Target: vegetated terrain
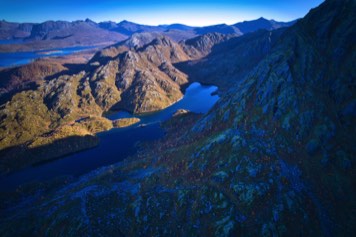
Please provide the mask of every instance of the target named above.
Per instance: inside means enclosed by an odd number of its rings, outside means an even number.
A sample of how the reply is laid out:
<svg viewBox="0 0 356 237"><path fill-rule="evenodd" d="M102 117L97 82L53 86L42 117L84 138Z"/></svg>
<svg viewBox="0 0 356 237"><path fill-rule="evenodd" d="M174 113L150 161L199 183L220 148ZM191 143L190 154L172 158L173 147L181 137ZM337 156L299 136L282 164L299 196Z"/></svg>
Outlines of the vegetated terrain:
<svg viewBox="0 0 356 237"><path fill-rule="evenodd" d="M2 86L0 97L2 104L0 108L0 147L2 156L0 160L2 173L44 160L54 158L92 147L98 144L94 133L111 129L111 121L103 117L103 113L113 110L124 110L137 114L152 112L163 109L174 103L183 97L183 89L188 83L188 76L176 68L174 64L204 57L210 52L214 45L237 36L214 33L197 37L186 42L177 43L169 38L159 33L141 33L133 35L127 40L104 49L98 52L86 63L81 64L83 53L63 58L38 60L25 66L6 69L1 70ZM69 137L79 137L80 144L73 145L72 140L66 141ZM49 152L56 149L59 141L61 152ZM98 129L88 130L88 126L98 126ZM91 118L86 124L82 124L82 119Z"/></svg>
<svg viewBox="0 0 356 237"><path fill-rule="evenodd" d="M200 115L184 112L176 114L173 119L162 125L168 131L165 138L152 144L148 144L132 159L101 169L77 179L60 179L47 183L19 188L16 193L3 193L1 203L3 211L0 217L0 232L3 236L24 235L74 235L78 233L88 236L106 235L127 236L135 235L252 236L352 236L355 231L355 128L356 104L354 80L356 52L354 47L356 2L352 0L327 0L293 26L284 30L257 32L238 37L225 38L211 48L196 42L177 44L164 36L159 37L144 46L132 47L129 43L113 47L113 52L100 52L89 65L96 65L91 74L80 74L62 77L46 82L40 90L23 92L14 96L6 105L10 109L15 99L22 101L21 96L37 101L37 91L44 93L49 85L54 92L62 80L69 80L64 85L79 85L83 77L93 92L100 81L100 88L127 88L136 84L124 83L129 87L119 87L111 73L105 74L104 68L130 68L127 78L143 78L147 81L157 68L174 83L183 82L187 75L194 80L222 85L221 99L207 115ZM111 98L123 98L125 91L119 93L117 97L106 97L98 91L88 96L96 105L82 107L99 112L118 103L127 104ZM69 117L84 110L75 106L71 113L54 102L49 105L37 106L38 110L44 110L54 103L53 113L45 113L44 122L62 115ZM148 73L134 77L129 74L147 62ZM161 88L167 94L162 83L154 81L150 88ZM168 71L160 69L162 58L168 62ZM220 34L213 34L200 42L208 43ZM172 80L171 73L182 80ZM129 107L134 113L140 107ZM201 59L193 55L204 55Z"/></svg>

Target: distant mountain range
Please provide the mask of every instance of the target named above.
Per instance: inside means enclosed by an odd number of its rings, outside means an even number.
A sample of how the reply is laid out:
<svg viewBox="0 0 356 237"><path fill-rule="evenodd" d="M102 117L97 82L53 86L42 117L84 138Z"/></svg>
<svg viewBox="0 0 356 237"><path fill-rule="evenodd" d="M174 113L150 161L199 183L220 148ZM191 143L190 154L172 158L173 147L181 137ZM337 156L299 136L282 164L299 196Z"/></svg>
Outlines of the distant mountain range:
<svg viewBox="0 0 356 237"><path fill-rule="evenodd" d="M22 39L29 47L11 47L11 45L0 46L0 51L10 51L42 48L53 48L53 46L62 47L80 45L90 46L103 44L108 45L121 41L136 33L153 32L159 32L177 41L188 39L202 34L213 33L232 34L241 35L261 29L272 30L292 25L294 21L285 23L262 18L252 21L247 21L231 25L222 24L203 27L194 27L181 24L177 24L153 26L143 25L127 21L117 23L110 21L97 23L88 19L84 21L75 21L71 22L65 21L48 21L41 23L14 23L3 21L0 22L0 40L7 40Z"/></svg>

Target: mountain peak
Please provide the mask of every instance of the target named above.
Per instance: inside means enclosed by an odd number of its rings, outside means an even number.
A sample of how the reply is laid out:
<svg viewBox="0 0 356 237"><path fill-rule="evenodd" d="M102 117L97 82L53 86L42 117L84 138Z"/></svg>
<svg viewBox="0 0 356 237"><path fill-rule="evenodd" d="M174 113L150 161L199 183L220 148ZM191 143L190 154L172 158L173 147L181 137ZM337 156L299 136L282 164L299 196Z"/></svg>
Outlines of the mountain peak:
<svg viewBox="0 0 356 237"><path fill-rule="evenodd" d="M234 24L233 26L237 27L243 34L252 32L263 29L266 30L272 30L277 29L283 27L291 26L295 21L293 22L288 22L286 23L282 22L278 22L274 20L269 20L263 17L258 18L258 19L250 21L246 21L239 23Z"/></svg>
<svg viewBox="0 0 356 237"><path fill-rule="evenodd" d="M86 17L85 22L90 23L95 23L95 24L97 23L88 18L87 19Z"/></svg>
<svg viewBox="0 0 356 237"><path fill-rule="evenodd" d="M136 26L136 23L126 20L124 20L118 23L119 24L135 24Z"/></svg>
<svg viewBox="0 0 356 237"><path fill-rule="evenodd" d="M143 33L135 33L128 39L121 44L119 45L125 45L130 48L139 48L144 46L150 43L156 39L163 36L158 33L150 32L145 32Z"/></svg>
<svg viewBox="0 0 356 237"><path fill-rule="evenodd" d="M269 21L269 20L263 17L261 17L256 20L257 21Z"/></svg>

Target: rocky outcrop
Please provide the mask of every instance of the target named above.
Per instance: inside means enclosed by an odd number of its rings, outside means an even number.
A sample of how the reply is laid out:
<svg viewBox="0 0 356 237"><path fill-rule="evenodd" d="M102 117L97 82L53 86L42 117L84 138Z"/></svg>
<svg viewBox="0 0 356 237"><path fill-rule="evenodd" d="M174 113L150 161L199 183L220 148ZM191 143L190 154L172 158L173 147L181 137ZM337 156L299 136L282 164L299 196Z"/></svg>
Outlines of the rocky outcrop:
<svg viewBox="0 0 356 237"><path fill-rule="evenodd" d="M104 50L96 55L92 61L106 62L106 64L98 67L92 75L91 82L95 97L98 104L105 109L116 108L124 109L136 113L144 113L159 110L168 106L182 97L180 86L187 83L187 76L174 67L172 63L189 60L189 58L179 45L168 38L161 35L145 33L132 36L129 40ZM109 61L104 60L110 55ZM118 52L118 55L109 52Z"/></svg>

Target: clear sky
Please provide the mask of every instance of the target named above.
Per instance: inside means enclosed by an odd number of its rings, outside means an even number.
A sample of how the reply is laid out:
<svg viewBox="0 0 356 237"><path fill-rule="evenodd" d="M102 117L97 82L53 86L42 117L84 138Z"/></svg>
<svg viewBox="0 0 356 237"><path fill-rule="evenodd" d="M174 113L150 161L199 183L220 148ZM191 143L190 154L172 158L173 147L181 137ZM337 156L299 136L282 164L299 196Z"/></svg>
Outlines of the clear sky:
<svg viewBox="0 0 356 237"><path fill-rule="evenodd" d="M195 26L209 25L223 23L231 24L245 20L249 20L256 19L260 17L282 21L290 21L304 16L310 9L319 5L324 0L213 0L177 0L173 1L157 0L0 0L0 19L4 19L8 21L23 22L42 22L48 20L81 20L89 18L97 22L110 20L118 22L123 20L127 20L143 24L151 25L179 23Z"/></svg>

